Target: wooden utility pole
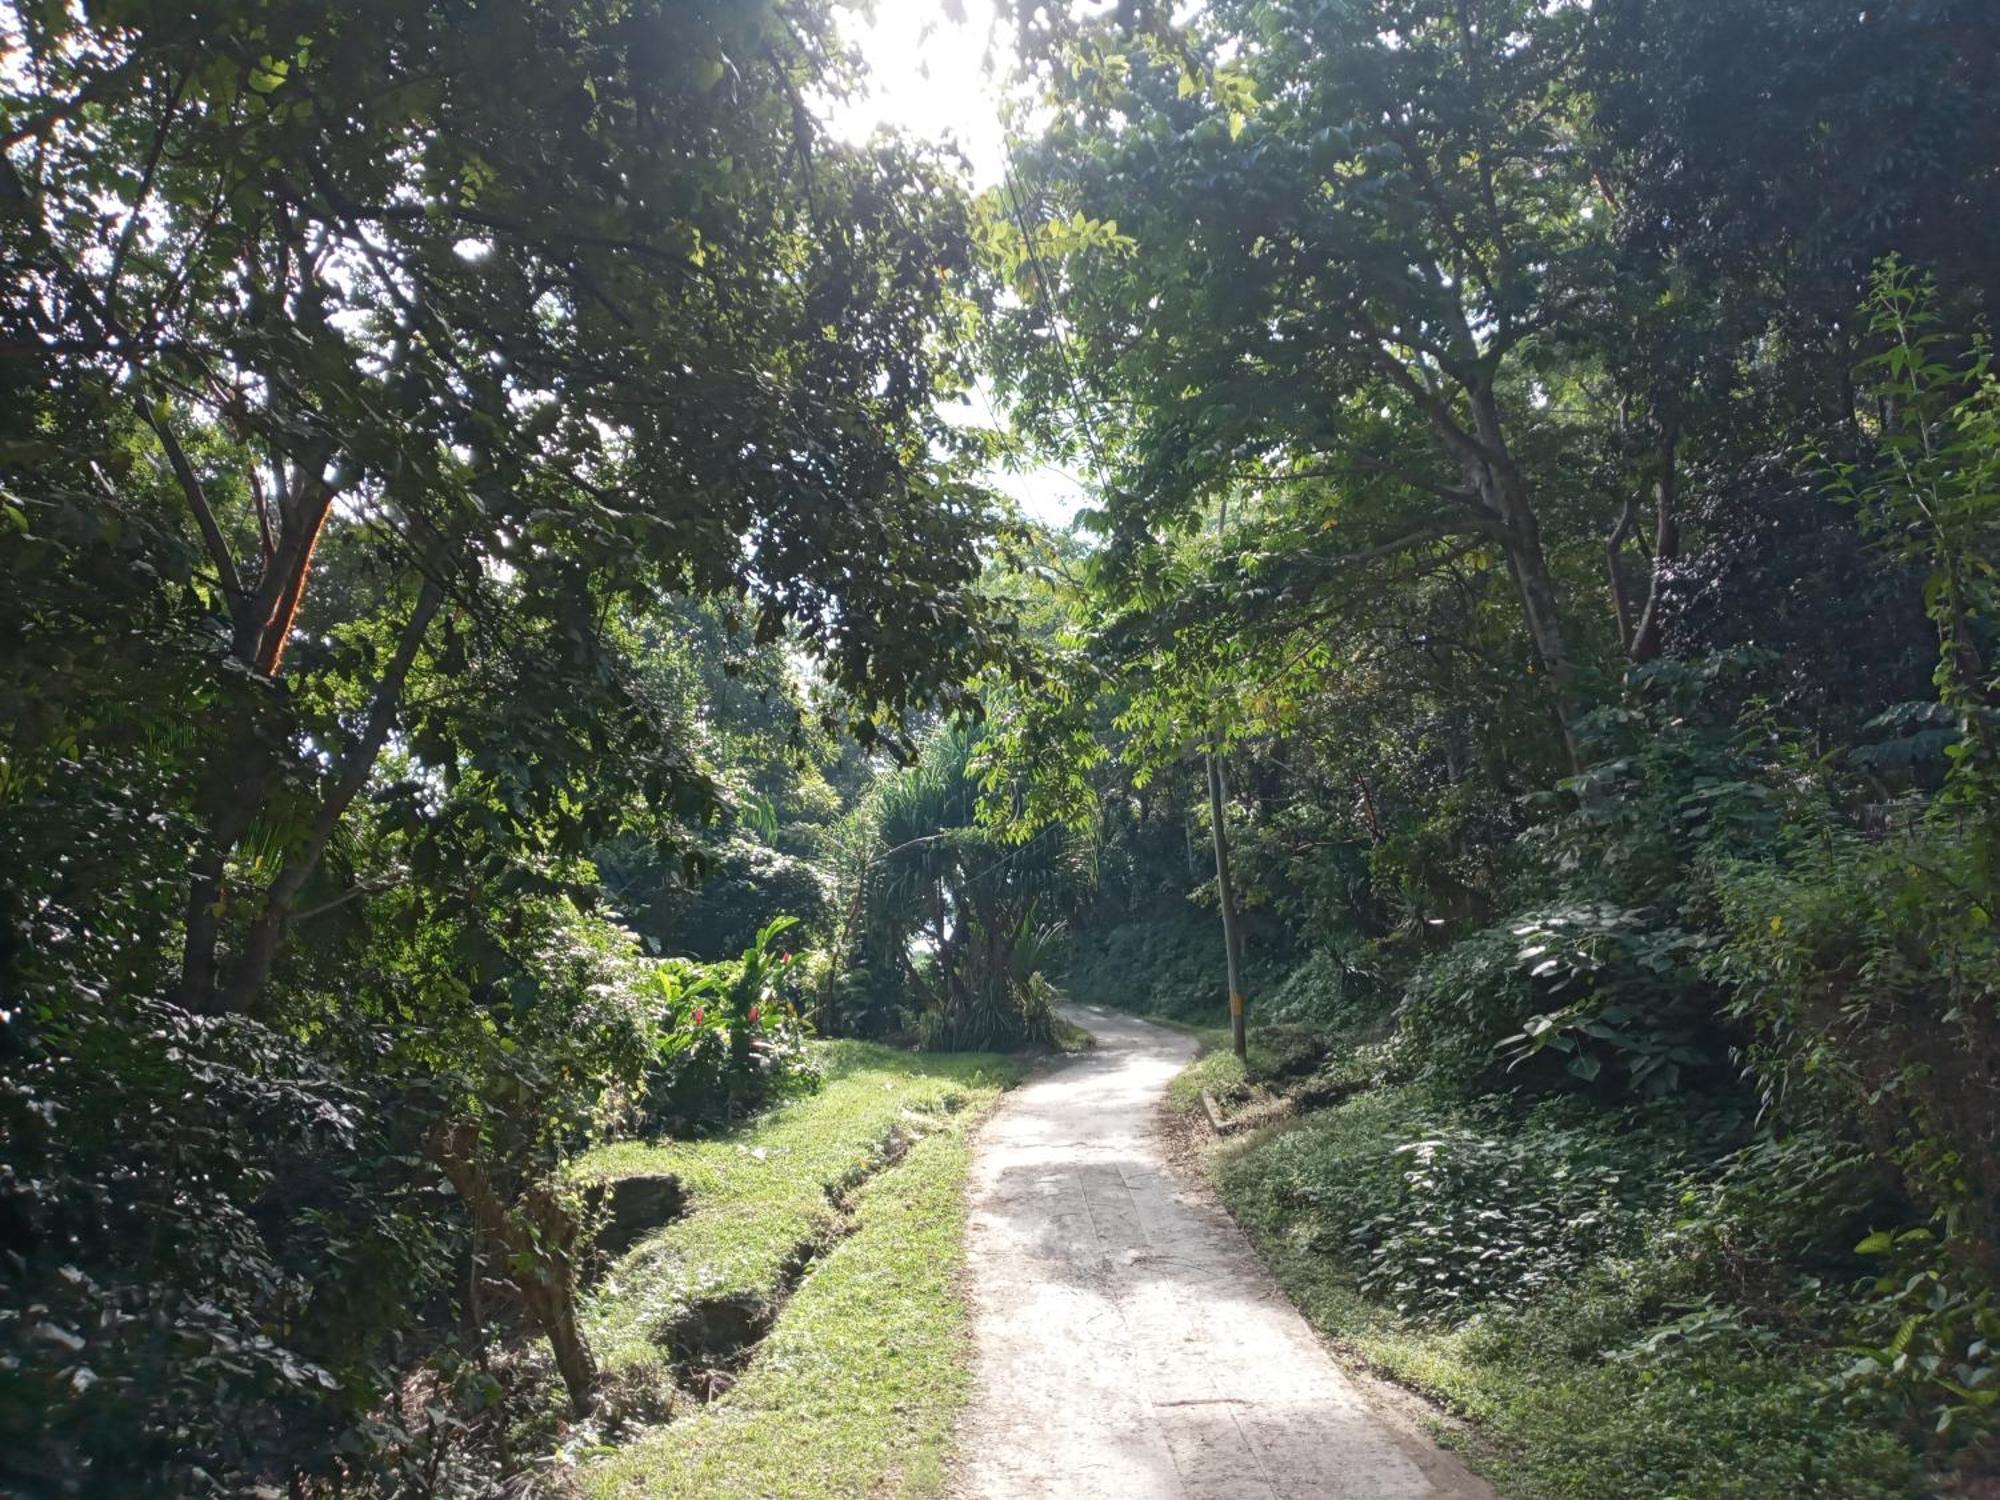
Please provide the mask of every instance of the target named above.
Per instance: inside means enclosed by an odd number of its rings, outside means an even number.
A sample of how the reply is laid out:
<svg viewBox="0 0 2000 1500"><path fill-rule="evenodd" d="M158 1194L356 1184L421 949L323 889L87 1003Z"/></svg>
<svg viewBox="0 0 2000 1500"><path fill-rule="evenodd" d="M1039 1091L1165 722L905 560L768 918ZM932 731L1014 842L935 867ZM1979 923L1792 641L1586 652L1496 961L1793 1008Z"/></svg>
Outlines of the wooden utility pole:
<svg viewBox="0 0 2000 1500"><path fill-rule="evenodd" d="M1227 832L1224 813L1226 797L1222 759L1217 750L1211 749L1206 758L1218 890L1226 952L1226 966L1233 1049L1239 1060L1247 1055L1245 1000L1241 991L1239 974L1240 938L1234 888L1230 869Z"/></svg>
<svg viewBox="0 0 2000 1500"><path fill-rule="evenodd" d="M1247 1058L1245 1000L1241 990L1239 973L1241 944L1233 882L1230 870L1227 831L1225 817L1226 790L1219 741L1211 741L1206 763L1218 892L1226 951L1226 971L1234 1053L1240 1061ZM1225 492L1218 510L1217 538L1225 537L1228 524L1228 497Z"/></svg>

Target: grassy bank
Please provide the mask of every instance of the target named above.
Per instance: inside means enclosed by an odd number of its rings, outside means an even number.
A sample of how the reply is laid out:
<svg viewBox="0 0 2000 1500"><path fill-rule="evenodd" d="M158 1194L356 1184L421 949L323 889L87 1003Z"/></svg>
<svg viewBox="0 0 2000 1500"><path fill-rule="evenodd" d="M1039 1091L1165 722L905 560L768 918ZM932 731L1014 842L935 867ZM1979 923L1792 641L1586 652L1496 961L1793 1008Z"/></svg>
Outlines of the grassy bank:
<svg viewBox="0 0 2000 1500"><path fill-rule="evenodd" d="M1510 1500L1712 1500L1771 1496L1909 1500L1938 1492L1884 1414L1845 1410L1829 1392L1846 1355L1818 1340L1782 1291L1769 1307L1743 1307L1718 1292L1718 1263L1759 1205L1737 1205L1727 1193L1754 1194L1754 1184L1706 1184L1682 1169L1685 1122L1633 1113L1608 1127L1577 1110L1452 1104L1408 1086L1380 1084L1285 1122L1205 1147L1204 1160L1219 1193L1310 1321L1354 1357L1467 1419L1472 1459ZM1257 1081L1279 1049L1267 1036L1249 1071L1215 1045L1175 1084L1173 1106L1196 1117L1203 1088L1248 1113L1270 1105L1285 1087Z"/></svg>
<svg viewBox="0 0 2000 1500"><path fill-rule="evenodd" d="M606 1368L627 1385L676 1380L718 1392L704 1405L683 1396L671 1417L584 1466L581 1485L590 1495L922 1495L938 1485L951 1422L967 1394L965 1312L958 1297L968 1126L1021 1071L1018 1061L990 1056L915 1055L856 1043L829 1045L821 1092L776 1109L733 1136L707 1142L615 1146L581 1164L587 1176L675 1173L688 1191L692 1211L622 1256L596 1294L590 1320Z"/></svg>

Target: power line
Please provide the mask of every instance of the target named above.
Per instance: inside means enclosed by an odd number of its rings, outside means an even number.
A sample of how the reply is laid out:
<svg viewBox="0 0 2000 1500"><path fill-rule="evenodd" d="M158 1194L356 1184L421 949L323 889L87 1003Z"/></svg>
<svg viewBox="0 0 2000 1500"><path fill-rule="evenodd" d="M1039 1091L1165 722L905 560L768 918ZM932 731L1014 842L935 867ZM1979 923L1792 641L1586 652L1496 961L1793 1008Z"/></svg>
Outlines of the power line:
<svg viewBox="0 0 2000 1500"><path fill-rule="evenodd" d="M1022 235L1027 256L1034 271L1043 313L1047 317L1078 424L1082 430L1101 479L1108 470L1101 441L1088 413L1063 331L1061 315L1053 303L1052 281L1041 255L1027 215L1023 194L1019 186L1019 165L1012 140L1010 136L1002 143L1008 162L1003 171L1003 182L1016 224Z"/></svg>

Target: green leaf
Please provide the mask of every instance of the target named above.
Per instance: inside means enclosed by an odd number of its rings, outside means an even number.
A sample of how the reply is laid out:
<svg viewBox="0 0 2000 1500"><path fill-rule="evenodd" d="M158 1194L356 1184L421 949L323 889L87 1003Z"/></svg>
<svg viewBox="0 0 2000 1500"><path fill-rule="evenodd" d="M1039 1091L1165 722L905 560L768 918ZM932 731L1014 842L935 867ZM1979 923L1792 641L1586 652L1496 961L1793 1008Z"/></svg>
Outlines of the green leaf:
<svg viewBox="0 0 2000 1500"><path fill-rule="evenodd" d="M290 64L286 60L265 56L249 71L248 84L253 93L268 94L280 87L288 76Z"/></svg>

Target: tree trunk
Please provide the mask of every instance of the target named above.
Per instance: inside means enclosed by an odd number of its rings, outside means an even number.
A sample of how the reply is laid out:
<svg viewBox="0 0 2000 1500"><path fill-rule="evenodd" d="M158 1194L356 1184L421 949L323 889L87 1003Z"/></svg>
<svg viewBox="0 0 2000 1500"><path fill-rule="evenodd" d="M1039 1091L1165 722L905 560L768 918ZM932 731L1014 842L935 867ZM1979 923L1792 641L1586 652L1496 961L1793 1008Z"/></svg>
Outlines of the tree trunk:
<svg viewBox="0 0 2000 1500"><path fill-rule="evenodd" d="M333 786L329 788L304 842L288 859L266 893L262 909L246 933L240 957L232 971L223 998L225 1010L244 1014L256 1009L288 929L296 899L318 867L343 815L366 784L397 715L407 678L430 625L444 598L442 585L427 579L399 640L396 652L378 684L362 732Z"/></svg>
<svg viewBox="0 0 2000 1500"><path fill-rule="evenodd" d="M262 676L276 676L291 627L304 598L307 578L320 534L331 512L335 491L321 476L333 453L331 445L320 441L291 464L280 450L270 454L271 469L279 489L276 536L268 546L255 588L246 594L235 620L231 652L245 667Z"/></svg>
<svg viewBox="0 0 2000 1500"><path fill-rule="evenodd" d="M548 1184L535 1184L512 1211L502 1202L478 1156L478 1128L470 1121L441 1122L431 1131L430 1152L469 1209L479 1232L500 1247L512 1281L531 1316L547 1337L576 1417L586 1417L595 1407L598 1368L579 1323L576 1306L576 1267L581 1228Z"/></svg>
<svg viewBox="0 0 2000 1500"><path fill-rule="evenodd" d="M227 894L228 861L261 812L271 772L271 750L257 727L262 704L255 700L256 684L241 684L253 700L237 703L234 727L225 732L224 742L200 795L204 829L192 864L184 913L181 965L173 999L197 1014L220 1010L218 984L220 976L219 949Z"/></svg>
<svg viewBox="0 0 2000 1500"><path fill-rule="evenodd" d="M1635 512L1632 504L1628 499L1623 506L1618 520L1606 541L1606 555L1608 582L1612 597L1620 649L1629 653L1635 633L1635 622L1628 581L1624 571L1622 552L1635 524Z"/></svg>
<svg viewBox="0 0 2000 1500"><path fill-rule="evenodd" d="M1547 682L1571 767L1581 764L1573 726L1579 711L1575 696L1575 673L1561 620L1560 608L1540 537L1539 524L1524 483L1508 452L1496 398L1490 386L1475 386L1468 393L1482 456L1468 463L1472 479L1486 506L1499 518L1509 535L1504 544L1532 647Z"/></svg>
<svg viewBox="0 0 2000 1500"><path fill-rule="evenodd" d="M1659 657L1663 639L1664 593L1669 566L1679 558L1680 542L1676 511L1677 489L1677 431L1669 425L1663 435L1653 482L1655 530L1651 580L1646 603L1630 639L1628 655L1635 665L1651 661Z"/></svg>
<svg viewBox="0 0 2000 1500"><path fill-rule="evenodd" d="M1177 797L1177 811L1182 823L1186 844L1186 865L1188 877L1191 882L1199 873L1199 863L1197 857L1194 829L1195 825L1195 814L1192 806L1180 803Z"/></svg>
<svg viewBox="0 0 2000 1500"><path fill-rule="evenodd" d="M1206 757L1218 893L1224 938L1233 1050L1240 1060L1247 1056L1245 999L1241 991L1239 970L1241 943L1233 882L1231 873L1225 814L1226 790L1220 753L1212 752Z"/></svg>
<svg viewBox="0 0 2000 1500"><path fill-rule="evenodd" d="M201 847L192 868L185 908L181 968L173 999L180 1005L197 1013L211 1013L217 1006L218 955L226 890L225 883L229 858L253 821L260 799L257 789L239 783L229 790L235 794L215 797Z"/></svg>

